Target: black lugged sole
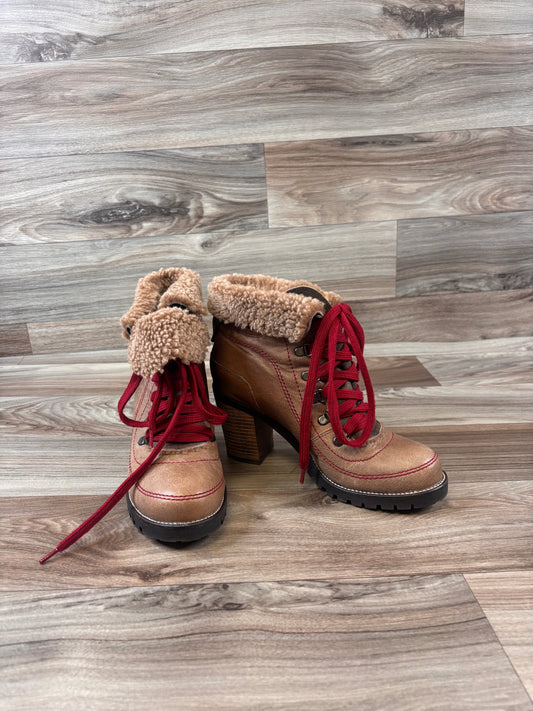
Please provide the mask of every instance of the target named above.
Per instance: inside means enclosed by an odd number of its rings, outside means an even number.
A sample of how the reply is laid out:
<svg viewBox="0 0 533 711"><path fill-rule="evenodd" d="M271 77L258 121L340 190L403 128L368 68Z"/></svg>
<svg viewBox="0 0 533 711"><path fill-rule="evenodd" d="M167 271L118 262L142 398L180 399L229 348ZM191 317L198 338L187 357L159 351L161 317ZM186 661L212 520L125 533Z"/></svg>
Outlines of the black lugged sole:
<svg viewBox="0 0 533 711"><path fill-rule="evenodd" d="M180 524L172 523L155 522L141 514L132 503L128 494L126 498L129 515L136 528L143 534L150 538L166 543L187 543L199 540L215 532L222 524L225 518L227 505L227 498L225 491L222 505L213 515L200 521Z"/></svg>
<svg viewBox="0 0 533 711"><path fill-rule="evenodd" d="M361 508L394 512L409 512L425 508L444 498L448 491L448 476L443 471L443 480L439 484L424 491L401 494L375 494L346 489L334 483L326 477L312 459L308 468L308 474L315 480L318 487L334 499Z"/></svg>

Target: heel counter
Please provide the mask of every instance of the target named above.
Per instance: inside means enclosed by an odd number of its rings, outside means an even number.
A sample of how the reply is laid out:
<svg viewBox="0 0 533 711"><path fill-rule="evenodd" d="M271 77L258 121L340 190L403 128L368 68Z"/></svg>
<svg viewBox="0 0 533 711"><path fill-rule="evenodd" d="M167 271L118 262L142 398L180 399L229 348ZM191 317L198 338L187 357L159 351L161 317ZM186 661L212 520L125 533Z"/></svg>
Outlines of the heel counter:
<svg viewBox="0 0 533 711"><path fill-rule="evenodd" d="M257 407L257 403L251 386L247 379L238 371L240 362L242 362L244 355L237 344L225 333L226 327L214 318L213 329L213 346L210 357L210 366L213 384L213 392L216 399L237 401L249 407Z"/></svg>

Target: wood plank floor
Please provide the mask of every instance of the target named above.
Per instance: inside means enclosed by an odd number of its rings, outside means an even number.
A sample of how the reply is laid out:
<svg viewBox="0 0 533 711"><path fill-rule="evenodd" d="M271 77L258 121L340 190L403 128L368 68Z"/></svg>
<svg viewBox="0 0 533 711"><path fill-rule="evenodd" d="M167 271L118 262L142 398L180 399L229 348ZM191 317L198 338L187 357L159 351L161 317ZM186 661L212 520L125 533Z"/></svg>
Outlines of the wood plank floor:
<svg viewBox="0 0 533 711"><path fill-rule="evenodd" d="M20 157L207 146L286 140L312 140L350 136L398 134L507 126L511 105L514 126L528 125L533 107L532 37L526 34L467 38L392 41L155 55L138 58L113 58L7 65L2 69L5 103L11 107L0 141L0 150L5 157Z"/></svg>
<svg viewBox="0 0 533 711"><path fill-rule="evenodd" d="M214 0L95 0L0 3L0 77L3 129L0 139L0 428L0 707L8 710L122 711L136 704L171 711L247 710L533 711L533 140L533 6L529 0L358 0ZM137 280L151 270L185 265L200 273L204 290L212 277L222 273L265 273L290 279L306 279L343 295L366 330L366 358L375 388L378 417L401 434L437 449L450 478L448 498L416 514L396 515L353 508L328 498L309 478L300 486L297 453L277 434L273 451L259 467L228 459L219 427L217 435L228 486L228 516L213 536L187 546L164 545L143 537L130 523L124 501L71 549L40 567L37 560L97 508L126 476L130 432L119 420L115 406L131 374L118 318L130 305Z"/></svg>

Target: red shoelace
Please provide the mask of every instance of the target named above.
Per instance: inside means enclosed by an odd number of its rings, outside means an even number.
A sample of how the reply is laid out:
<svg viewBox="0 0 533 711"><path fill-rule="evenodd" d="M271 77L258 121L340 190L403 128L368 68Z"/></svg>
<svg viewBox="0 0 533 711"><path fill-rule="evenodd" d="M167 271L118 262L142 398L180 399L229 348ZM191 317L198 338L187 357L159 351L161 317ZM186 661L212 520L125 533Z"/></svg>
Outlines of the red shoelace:
<svg viewBox="0 0 533 711"><path fill-rule="evenodd" d="M184 365L181 361L171 361L165 368L163 373L157 373L151 378L156 387L151 395L152 404L147 419L143 421L134 420L124 414L124 409L144 378L134 373L118 403L119 418L127 425L137 428L147 427L145 438L152 449L149 455L142 463L93 514L67 536L49 553L38 561L43 564L57 553L67 549L87 532L107 514L142 476L156 459L167 442L197 442L208 441L213 438L213 431L203 423L207 422L212 425L222 424L226 417L225 413L211 404L208 397L202 372L197 364Z"/></svg>
<svg viewBox="0 0 533 711"><path fill-rule="evenodd" d="M301 412L299 452L302 483L310 460L311 416L318 380L326 384L320 389L322 399L327 402L327 412L335 436L338 443L354 447L362 446L371 435L375 420L375 402L373 389L367 367L363 356L364 342L364 332L347 303L340 303L330 308L321 320L311 347L311 355ZM361 374L367 395L367 403L358 384ZM346 383L352 383L352 388L343 389ZM358 432L358 437L352 437Z"/></svg>

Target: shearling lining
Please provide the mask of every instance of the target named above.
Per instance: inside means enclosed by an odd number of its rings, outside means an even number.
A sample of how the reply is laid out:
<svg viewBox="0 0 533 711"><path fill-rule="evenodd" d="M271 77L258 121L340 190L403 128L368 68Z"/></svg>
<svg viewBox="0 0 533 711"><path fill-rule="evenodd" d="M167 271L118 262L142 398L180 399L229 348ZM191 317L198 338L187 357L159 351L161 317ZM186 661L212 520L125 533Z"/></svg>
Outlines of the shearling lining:
<svg viewBox="0 0 533 711"><path fill-rule="evenodd" d="M295 293L287 293L289 289L299 286L307 286L320 293L332 305L342 302L342 298L336 293L324 291L315 284L305 281L293 281L262 275L247 275L234 274L215 277L208 287L208 308L217 319L225 323L232 323L241 328L249 329L257 333L277 338L285 338L293 343L301 340L307 331L311 320L315 315L324 313L324 304L319 299Z"/></svg>
<svg viewBox="0 0 533 711"><path fill-rule="evenodd" d="M192 270L185 268L170 268L152 272L138 281L132 307L122 316L121 321L124 337L128 339L135 323L141 316L152 312L159 308L167 307L174 303L185 305L192 313L206 315L207 311L203 300L199 275Z"/></svg>
<svg viewBox="0 0 533 711"><path fill-rule="evenodd" d="M202 298L200 277L193 270L183 269L163 269L151 273L139 280L132 307L121 319L125 337L129 339L129 352L128 359L133 371L147 379L157 372L162 372L166 364L171 360L180 359L184 364L204 362L209 341L209 335L203 316L207 311ZM172 304L184 305L186 309L176 307Z"/></svg>
<svg viewBox="0 0 533 711"><path fill-rule="evenodd" d="M209 336L207 326L202 318L185 310L167 307L142 316L136 323L130 340L129 355L128 359L133 371L144 377L150 377L157 372L162 372L166 364L171 360L181 360L185 365L192 362L200 364L204 361L209 343Z"/></svg>

